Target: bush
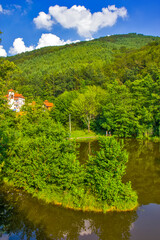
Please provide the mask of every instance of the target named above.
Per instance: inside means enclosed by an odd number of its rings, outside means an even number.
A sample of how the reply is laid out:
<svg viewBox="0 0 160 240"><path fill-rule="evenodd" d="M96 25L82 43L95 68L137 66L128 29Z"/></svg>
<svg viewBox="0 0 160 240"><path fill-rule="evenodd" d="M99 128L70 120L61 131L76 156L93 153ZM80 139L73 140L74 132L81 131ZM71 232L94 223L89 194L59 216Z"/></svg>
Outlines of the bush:
<svg viewBox="0 0 160 240"><path fill-rule="evenodd" d="M56 123L52 120L47 111L43 111L40 107L34 107L33 110L31 106L24 115L19 117L19 121L15 128L12 132L12 141L8 150L8 157L5 161L5 164L3 172L9 181L13 181L15 186L22 187L26 189L35 189L36 191L40 191L48 185L54 186L58 189L63 191L71 189L73 185L77 185L79 180L81 177L80 170L81 172L81 167L79 166L79 162L76 158L76 154L75 143L68 140L68 135L64 128L61 124Z"/></svg>
<svg viewBox="0 0 160 240"><path fill-rule="evenodd" d="M85 180L86 186L94 195L99 201L105 201L111 206L115 206L119 202L123 201L124 202L128 202L137 203L137 197L136 193L132 190L130 182L125 184L122 182L122 178L125 173L126 165L128 158L126 151L124 151L118 142L112 137L100 137L99 139L100 147L100 151L96 152L94 156L89 156L89 159L86 165L86 176Z"/></svg>

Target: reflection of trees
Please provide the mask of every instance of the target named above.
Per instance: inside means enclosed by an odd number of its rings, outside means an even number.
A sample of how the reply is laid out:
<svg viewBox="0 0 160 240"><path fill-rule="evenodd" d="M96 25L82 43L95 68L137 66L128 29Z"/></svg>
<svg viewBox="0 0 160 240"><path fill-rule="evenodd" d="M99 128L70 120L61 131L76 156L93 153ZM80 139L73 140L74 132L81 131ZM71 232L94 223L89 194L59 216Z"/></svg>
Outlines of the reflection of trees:
<svg viewBox="0 0 160 240"><path fill-rule="evenodd" d="M43 230L42 232L40 228L26 218L24 217L23 213L19 212L18 210L18 206L15 204L17 196L13 195L12 196L13 192L12 192L6 191L8 192L0 192L0 227L1 225L0 232L0 237L1 237L3 233L10 235L13 234L18 235L18 239L30 239L30 238L35 236L36 239L40 239L40 240L44 239L48 240L45 236ZM41 236L38 238L36 237ZM23 201L23 199L20 200Z"/></svg>
<svg viewBox="0 0 160 240"><path fill-rule="evenodd" d="M70 210L65 209L48 204L43 204L45 202L39 201L35 198L30 197L30 195L11 189L6 189L6 186L1 195L0 218L0 223L2 231L8 234L15 234L19 236L19 239L28 239L33 238L42 240L43 239L65 239L69 240L88 239L87 235L91 237L91 234L96 234L98 239L112 240L129 239L130 237L130 228L131 224L135 221L136 217L136 212L116 213L99 214L91 213L86 213Z"/></svg>
<svg viewBox="0 0 160 240"><path fill-rule="evenodd" d="M81 142L79 145L79 159L81 163L85 163L88 159L88 155L91 154L92 154L93 151L95 151L99 150L98 142L96 141L92 141L94 140L86 142Z"/></svg>
<svg viewBox="0 0 160 240"><path fill-rule="evenodd" d="M159 204L160 202L159 195L160 197L160 187L159 189L160 183L160 147L159 149L160 144L148 141L138 140L126 140L124 143L126 148L129 153L129 160L127 166L127 173L125 177L126 181L130 180L132 183L133 188L138 192L139 202L141 204L155 203Z"/></svg>
<svg viewBox="0 0 160 240"><path fill-rule="evenodd" d="M132 223L136 220L137 216L136 211L132 212L125 212L119 213L115 212L111 212L107 214L98 214L93 217L92 220L93 225L92 226L99 238L99 240L119 240L123 239L127 240L130 239L130 229L132 225Z"/></svg>

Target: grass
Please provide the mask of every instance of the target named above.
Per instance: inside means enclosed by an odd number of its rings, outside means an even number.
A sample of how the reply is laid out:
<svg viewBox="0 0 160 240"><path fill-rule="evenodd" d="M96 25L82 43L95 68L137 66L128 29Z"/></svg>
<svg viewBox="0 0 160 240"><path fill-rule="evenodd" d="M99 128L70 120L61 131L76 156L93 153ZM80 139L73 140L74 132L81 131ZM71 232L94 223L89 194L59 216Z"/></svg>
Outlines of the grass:
<svg viewBox="0 0 160 240"><path fill-rule="evenodd" d="M89 138L90 139L94 138L92 139L94 139L98 137L100 135L98 135L94 132L92 131L88 132L88 130L74 130L76 131L72 131L71 134L70 138L73 139L84 139L82 140L87 139Z"/></svg>
<svg viewBox="0 0 160 240"><path fill-rule="evenodd" d="M85 141L89 140L96 139L101 135L103 135L104 137L105 133L104 131L97 133L96 133L93 131L91 129L89 133L87 129L82 129L84 130L74 130L71 132L70 139L75 139L79 141ZM156 136L154 137L144 136L146 137L142 136L144 137L136 137L138 138L151 141L156 142L160 142L160 137ZM119 137L117 136L115 135L115 137Z"/></svg>

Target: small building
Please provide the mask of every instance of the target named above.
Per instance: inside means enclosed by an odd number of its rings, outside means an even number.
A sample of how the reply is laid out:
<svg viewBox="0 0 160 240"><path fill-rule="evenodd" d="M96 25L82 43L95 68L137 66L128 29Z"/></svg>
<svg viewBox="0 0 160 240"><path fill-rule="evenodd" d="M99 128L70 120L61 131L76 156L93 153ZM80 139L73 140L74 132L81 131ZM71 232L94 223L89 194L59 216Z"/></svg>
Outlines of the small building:
<svg viewBox="0 0 160 240"><path fill-rule="evenodd" d="M8 90L8 95L7 93L6 97L8 101L9 108L14 111L19 112L21 108L25 103L25 99L23 95L21 94L19 94L12 89Z"/></svg>
<svg viewBox="0 0 160 240"><path fill-rule="evenodd" d="M54 104L49 102L50 101L46 100L44 102L44 106L49 110L54 107Z"/></svg>

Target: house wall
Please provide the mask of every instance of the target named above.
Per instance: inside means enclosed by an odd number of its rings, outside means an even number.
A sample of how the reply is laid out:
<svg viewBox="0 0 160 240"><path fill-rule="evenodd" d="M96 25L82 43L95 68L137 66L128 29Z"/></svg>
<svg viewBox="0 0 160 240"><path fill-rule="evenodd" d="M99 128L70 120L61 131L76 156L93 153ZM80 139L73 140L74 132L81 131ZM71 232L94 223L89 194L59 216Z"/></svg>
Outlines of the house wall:
<svg viewBox="0 0 160 240"><path fill-rule="evenodd" d="M25 99L20 97L15 97L14 92L9 92L8 95L8 103L10 107L10 109L15 111L19 112L21 108L25 103Z"/></svg>

